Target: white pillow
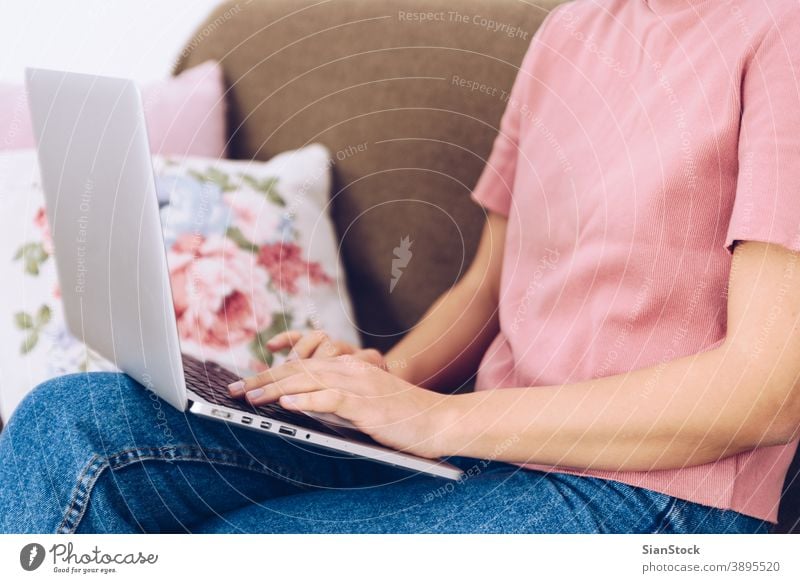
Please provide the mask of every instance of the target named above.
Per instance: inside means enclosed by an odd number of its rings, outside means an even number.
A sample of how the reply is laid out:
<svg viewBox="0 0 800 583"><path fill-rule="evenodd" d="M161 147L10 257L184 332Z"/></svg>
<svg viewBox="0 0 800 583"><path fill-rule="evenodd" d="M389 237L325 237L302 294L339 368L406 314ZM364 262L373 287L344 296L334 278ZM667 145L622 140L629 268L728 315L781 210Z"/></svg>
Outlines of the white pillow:
<svg viewBox="0 0 800 583"><path fill-rule="evenodd" d="M183 352L205 359L214 360L243 376L265 368L273 358L262 342L282 329L325 329L345 341L358 344L333 226L327 213L330 184L330 154L322 145L315 145L282 154L265 163L198 158L154 158L157 190L163 206L161 212ZM0 153L0 323L0 413L5 420L28 391L42 381L58 375L87 370L115 370L114 365L99 357L70 335L64 321L34 150Z"/></svg>

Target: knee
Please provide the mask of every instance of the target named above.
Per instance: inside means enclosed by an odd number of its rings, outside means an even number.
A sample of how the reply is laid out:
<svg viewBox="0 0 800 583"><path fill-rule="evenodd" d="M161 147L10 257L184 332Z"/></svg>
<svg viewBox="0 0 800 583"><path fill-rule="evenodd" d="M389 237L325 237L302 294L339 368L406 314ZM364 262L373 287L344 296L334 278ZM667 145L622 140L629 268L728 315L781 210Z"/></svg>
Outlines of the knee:
<svg viewBox="0 0 800 583"><path fill-rule="evenodd" d="M119 395L119 391L133 392L138 384L125 374L119 373L76 373L53 378L38 385L27 394L17 407L9 420L8 427L9 431L18 431L26 427L36 426L41 430L57 425L61 427L86 418L88 412L104 400L109 399L111 395Z"/></svg>
<svg viewBox="0 0 800 583"><path fill-rule="evenodd" d="M0 450L13 444L33 444L58 458L65 457L65 451L102 454L125 450L135 447L178 441L193 441L193 432L185 415L167 404L127 375L115 373L81 373L54 378L38 386L29 393L11 417L8 427L0 436Z"/></svg>
<svg viewBox="0 0 800 583"><path fill-rule="evenodd" d="M133 392L137 384L124 375L109 373L87 373L56 377L33 388L15 410L7 426L0 435L0 532L52 531L63 517L63 503L71 498L76 481L96 454L101 453L114 436L99 423L98 407L121 390Z"/></svg>

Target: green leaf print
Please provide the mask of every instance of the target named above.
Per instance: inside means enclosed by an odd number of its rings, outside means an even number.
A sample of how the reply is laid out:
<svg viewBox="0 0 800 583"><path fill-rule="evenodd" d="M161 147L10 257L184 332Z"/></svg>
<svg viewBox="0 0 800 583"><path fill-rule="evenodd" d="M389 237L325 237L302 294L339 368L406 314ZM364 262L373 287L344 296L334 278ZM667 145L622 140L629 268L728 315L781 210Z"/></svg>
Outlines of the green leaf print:
<svg viewBox="0 0 800 583"><path fill-rule="evenodd" d="M269 201L279 206L286 206L286 202L282 196L277 192L276 187L278 183L278 178L274 177L269 177L260 181L252 176L244 174L241 177L243 182L255 190L264 194Z"/></svg>
<svg viewBox="0 0 800 583"><path fill-rule="evenodd" d="M41 242L30 242L21 246L16 252L13 259L16 261L22 260L26 274L35 276L39 275L41 265L49 258L49 254L45 250Z"/></svg>
<svg viewBox="0 0 800 583"><path fill-rule="evenodd" d="M51 310L49 306L43 304L39 309L37 313L36 320L37 326L43 326L50 322L52 314Z"/></svg>
<svg viewBox="0 0 800 583"><path fill-rule="evenodd" d="M251 342L249 346L250 351L254 358L270 367L274 360L274 354L266 348L266 342L274 336L290 329L292 322L292 314L284 312L275 312L273 316L272 324L268 327L259 332Z"/></svg>
<svg viewBox="0 0 800 583"><path fill-rule="evenodd" d="M23 341L21 345L20 350L21 354L26 354L32 350L36 345L38 341L39 336L37 331L33 329L33 331L29 333Z"/></svg>
<svg viewBox="0 0 800 583"><path fill-rule="evenodd" d="M226 236L234 242L240 249L254 253L258 253L259 247L247 240L238 227L229 227L226 232Z"/></svg>
<svg viewBox="0 0 800 583"><path fill-rule="evenodd" d="M19 329L26 330L31 330L34 326L34 321L31 315L25 312L20 312L14 313L14 318L15 324Z"/></svg>
<svg viewBox="0 0 800 583"><path fill-rule="evenodd" d="M43 303L36 312L35 316L23 311L15 313L13 317L16 327L26 333L26 335L20 347L20 353L24 355L30 352L38 343L40 333L51 320L52 316L52 309Z"/></svg>
<svg viewBox="0 0 800 583"><path fill-rule="evenodd" d="M223 172L218 169L213 167L208 167L205 173L202 173L192 169L188 170L188 174L194 178L203 182L210 182L217 185L225 192L234 190L238 187L235 183L231 182L230 177L227 173Z"/></svg>

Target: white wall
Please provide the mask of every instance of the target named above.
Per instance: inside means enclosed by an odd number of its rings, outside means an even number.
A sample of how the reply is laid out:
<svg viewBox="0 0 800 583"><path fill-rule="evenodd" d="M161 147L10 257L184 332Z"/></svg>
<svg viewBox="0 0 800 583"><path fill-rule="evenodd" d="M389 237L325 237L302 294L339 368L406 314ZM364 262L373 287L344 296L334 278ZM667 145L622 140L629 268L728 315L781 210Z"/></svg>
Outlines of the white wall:
<svg viewBox="0 0 800 583"><path fill-rule="evenodd" d="M220 0L0 0L0 81L22 83L24 66L35 66L129 77L141 82L167 76L176 57L197 26Z"/></svg>

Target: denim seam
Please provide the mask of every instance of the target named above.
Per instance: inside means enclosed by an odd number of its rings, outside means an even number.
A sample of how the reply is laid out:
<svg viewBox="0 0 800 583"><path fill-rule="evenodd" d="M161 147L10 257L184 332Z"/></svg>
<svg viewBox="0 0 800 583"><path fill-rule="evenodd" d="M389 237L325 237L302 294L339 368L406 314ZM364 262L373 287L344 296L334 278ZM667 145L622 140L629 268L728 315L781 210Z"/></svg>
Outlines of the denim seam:
<svg viewBox="0 0 800 583"><path fill-rule="evenodd" d="M64 513L63 518L56 531L57 534L69 534L75 532L88 507L88 501L96 482L105 469L117 470L139 462L152 461L161 461L169 463L175 461L215 463L268 475L300 487L310 485L303 476L280 465L268 466L256 462L250 457L245 458L235 451L222 449L203 449L195 446L185 445L180 446L141 448L130 448L105 457L94 454L80 472L70 501Z"/></svg>
<svg viewBox="0 0 800 583"><path fill-rule="evenodd" d="M665 530L670 523L672 519L672 515L676 510L679 500L678 498L673 497L670 503L664 512L661 518L656 527L651 534L663 534Z"/></svg>

